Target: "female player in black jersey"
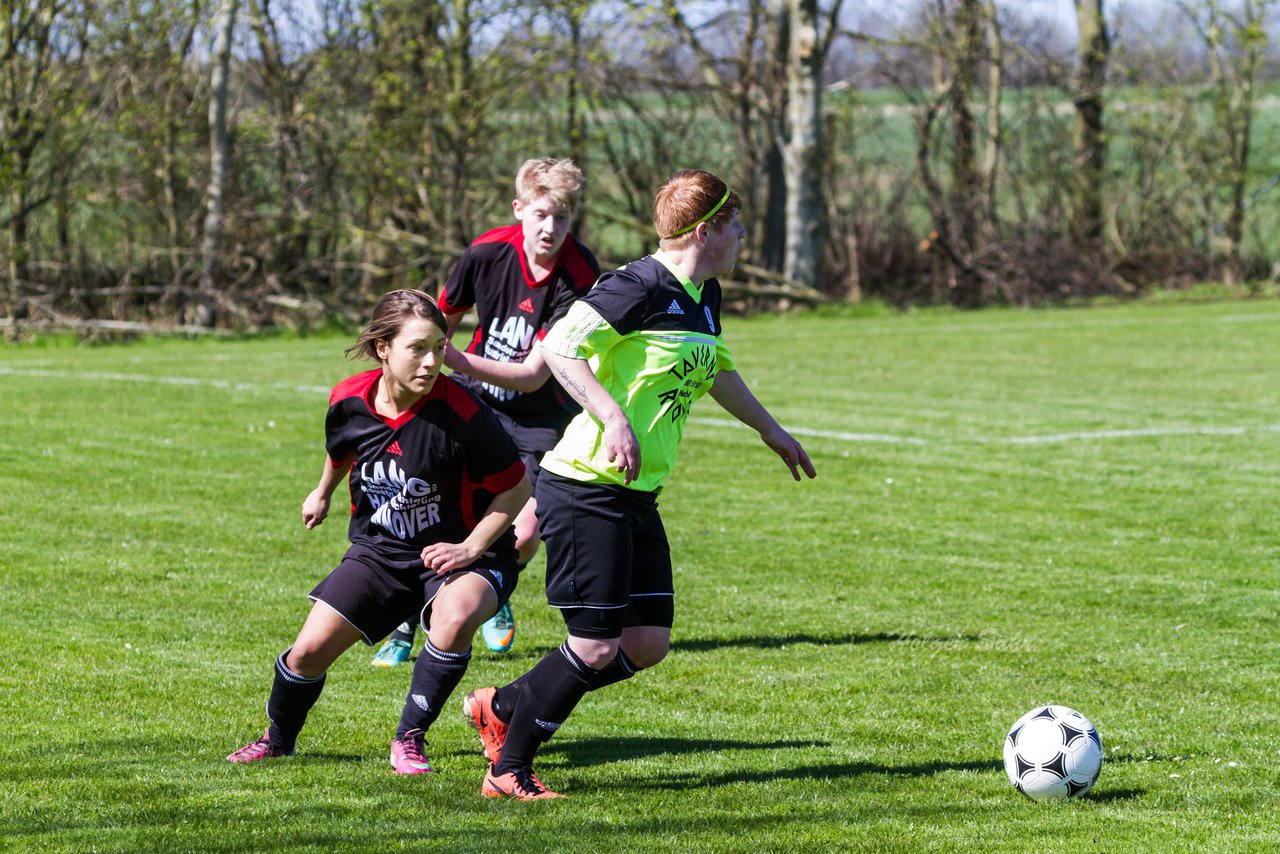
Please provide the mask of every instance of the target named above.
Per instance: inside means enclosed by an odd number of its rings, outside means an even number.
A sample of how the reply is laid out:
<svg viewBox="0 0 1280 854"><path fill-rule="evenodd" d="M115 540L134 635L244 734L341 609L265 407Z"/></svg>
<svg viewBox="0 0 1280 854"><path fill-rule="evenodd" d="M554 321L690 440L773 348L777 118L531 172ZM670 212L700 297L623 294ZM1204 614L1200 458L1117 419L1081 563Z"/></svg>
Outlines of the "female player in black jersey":
<svg viewBox="0 0 1280 854"><path fill-rule="evenodd" d="M231 762L253 762L292 754L308 713L320 695L329 665L360 639L372 645L408 617L420 619L428 638L418 659L389 758L397 774L422 774L432 770L424 754L424 734L468 668L473 633L509 598L518 578L512 522L530 496L530 488L517 450L490 411L453 380L441 376L447 323L437 304L421 290L398 290L383 296L357 342L346 352L374 358L381 367L346 379L332 390L325 426L327 457L319 483L302 504L302 520L309 530L324 521L335 489L348 474L352 510L349 529L351 545L340 563L309 595L315 603L293 645L277 658L267 710L270 723L263 737L227 756Z"/></svg>

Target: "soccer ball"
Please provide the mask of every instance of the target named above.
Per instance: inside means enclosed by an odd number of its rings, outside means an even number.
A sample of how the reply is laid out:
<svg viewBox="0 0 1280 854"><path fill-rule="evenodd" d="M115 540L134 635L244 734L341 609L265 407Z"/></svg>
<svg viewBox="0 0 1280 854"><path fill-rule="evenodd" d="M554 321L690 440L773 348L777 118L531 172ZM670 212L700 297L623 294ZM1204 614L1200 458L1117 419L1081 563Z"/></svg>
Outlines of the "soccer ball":
<svg viewBox="0 0 1280 854"><path fill-rule="evenodd" d="M1057 705L1046 705L1034 709L1022 716L1011 728L1004 743L1004 766L1009 779L1019 791L1036 801L1057 800L1078 797L1089 792L1098 779L1103 761L1103 748L1099 735L1087 718L1072 709Z"/></svg>

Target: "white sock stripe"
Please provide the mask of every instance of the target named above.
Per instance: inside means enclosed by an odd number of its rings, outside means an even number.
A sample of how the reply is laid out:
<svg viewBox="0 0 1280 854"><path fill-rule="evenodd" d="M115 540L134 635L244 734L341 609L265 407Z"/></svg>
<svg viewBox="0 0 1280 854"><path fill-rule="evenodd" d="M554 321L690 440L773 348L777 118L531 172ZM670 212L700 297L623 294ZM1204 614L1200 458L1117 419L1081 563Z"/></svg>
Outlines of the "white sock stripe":
<svg viewBox="0 0 1280 854"><path fill-rule="evenodd" d="M312 684L323 681L326 675L322 673L318 676L312 677L303 676L291 670L285 662L289 649L279 655L276 661L276 667L277 671L286 681L297 684Z"/></svg>
<svg viewBox="0 0 1280 854"><path fill-rule="evenodd" d="M434 658L446 662L453 662L464 661L470 659L472 654L470 649L463 653L452 653L441 650L435 647L428 638L424 642L423 649Z"/></svg>
<svg viewBox="0 0 1280 854"><path fill-rule="evenodd" d="M580 674L584 676L590 676L596 672L583 662L570 648L567 642L564 642L559 649L561 653Z"/></svg>

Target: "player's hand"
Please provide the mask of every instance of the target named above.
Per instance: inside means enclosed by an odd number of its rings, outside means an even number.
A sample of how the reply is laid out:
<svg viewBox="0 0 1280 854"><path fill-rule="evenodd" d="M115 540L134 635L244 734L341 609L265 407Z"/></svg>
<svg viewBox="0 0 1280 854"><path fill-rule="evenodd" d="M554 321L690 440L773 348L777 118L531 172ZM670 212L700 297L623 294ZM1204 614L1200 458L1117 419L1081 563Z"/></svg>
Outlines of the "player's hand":
<svg viewBox="0 0 1280 854"><path fill-rule="evenodd" d="M605 422L602 437L603 446L609 462L615 465L616 470L623 473L625 483L629 484L638 478L641 465L641 458L639 444L634 431L625 416L620 415Z"/></svg>
<svg viewBox="0 0 1280 854"><path fill-rule="evenodd" d="M760 435L762 439L783 461L788 467L795 481L801 481L801 471L811 479L816 478L816 471L807 454L799 442L780 427L775 430Z"/></svg>
<svg viewBox="0 0 1280 854"><path fill-rule="evenodd" d="M327 516L330 506L330 499L319 488L311 492L304 500L302 507L302 520L307 529L312 529L321 524Z"/></svg>
<svg viewBox="0 0 1280 854"><path fill-rule="evenodd" d="M465 543L449 543L439 542L427 546L420 552L425 568L433 570L438 574L444 574L455 570L464 568L475 562L481 555L492 556L493 552L486 552L476 551Z"/></svg>

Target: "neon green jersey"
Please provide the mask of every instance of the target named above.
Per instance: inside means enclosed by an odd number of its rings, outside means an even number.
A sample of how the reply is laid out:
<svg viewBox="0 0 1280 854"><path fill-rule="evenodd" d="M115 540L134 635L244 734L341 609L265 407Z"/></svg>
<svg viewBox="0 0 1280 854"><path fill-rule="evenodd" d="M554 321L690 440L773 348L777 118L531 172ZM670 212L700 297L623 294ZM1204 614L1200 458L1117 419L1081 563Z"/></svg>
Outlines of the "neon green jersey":
<svg viewBox="0 0 1280 854"><path fill-rule="evenodd" d="M618 484L642 491L657 491L675 465L685 422L693 404L709 390L719 370L734 370L733 357L724 342L720 326L721 290L715 278L698 285L671 272L659 253L602 275L594 287L550 331L541 345L559 355L587 360L600 383L626 414L640 445L641 466L638 478L629 485L606 456L602 444L602 425L584 410L570 424L560 442L544 456L540 467L561 476L585 482Z"/></svg>

